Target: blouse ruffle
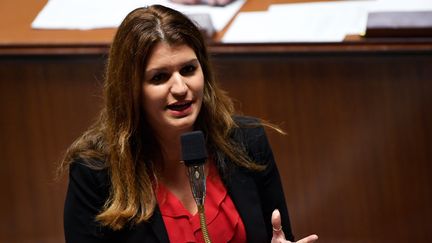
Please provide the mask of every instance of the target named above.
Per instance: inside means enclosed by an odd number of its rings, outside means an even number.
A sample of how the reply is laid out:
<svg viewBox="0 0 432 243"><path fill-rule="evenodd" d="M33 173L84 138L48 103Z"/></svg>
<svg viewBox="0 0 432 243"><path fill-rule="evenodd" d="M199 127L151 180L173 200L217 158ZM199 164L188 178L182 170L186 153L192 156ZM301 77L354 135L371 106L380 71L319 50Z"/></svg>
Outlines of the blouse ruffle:
<svg viewBox="0 0 432 243"><path fill-rule="evenodd" d="M205 201L205 213L208 230L212 243L225 243L230 242L235 243L246 242L246 234L244 225L238 213L219 176L216 167L211 163L207 163L210 165L206 183L207 191ZM199 214L192 215L183 205L180 200L163 185L160 183L157 190L157 198L161 212L170 241L175 243L179 242L204 243L202 232L200 228L200 223Z"/></svg>

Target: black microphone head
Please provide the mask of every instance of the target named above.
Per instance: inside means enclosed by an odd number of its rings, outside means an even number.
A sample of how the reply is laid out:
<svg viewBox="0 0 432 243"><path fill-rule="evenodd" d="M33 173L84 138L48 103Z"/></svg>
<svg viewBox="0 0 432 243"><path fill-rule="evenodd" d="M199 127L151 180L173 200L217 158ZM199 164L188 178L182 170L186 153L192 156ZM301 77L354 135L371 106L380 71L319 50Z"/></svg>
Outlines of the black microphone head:
<svg viewBox="0 0 432 243"><path fill-rule="evenodd" d="M192 132L185 133L181 135L182 158L182 159L187 166L194 165L199 165L204 163L207 158L207 153L206 149L204 136L202 131L194 131Z"/></svg>

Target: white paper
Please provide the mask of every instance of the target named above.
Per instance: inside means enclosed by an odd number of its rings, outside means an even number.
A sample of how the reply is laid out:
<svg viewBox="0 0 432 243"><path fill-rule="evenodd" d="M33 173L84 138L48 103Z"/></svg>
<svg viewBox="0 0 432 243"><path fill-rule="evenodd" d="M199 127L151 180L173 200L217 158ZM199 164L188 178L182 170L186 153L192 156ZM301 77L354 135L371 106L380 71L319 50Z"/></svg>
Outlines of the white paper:
<svg viewBox="0 0 432 243"><path fill-rule="evenodd" d="M327 8L320 5L306 5L302 4L287 8L280 9L276 6L272 6L269 11L244 13L239 14L223 38L223 42L228 43L246 43L250 42L254 43L269 42L339 42L343 40L348 32L356 32L360 27L356 25L356 21L360 16L360 12L353 9L346 9L342 11L329 5Z"/></svg>
<svg viewBox="0 0 432 243"><path fill-rule="evenodd" d="M271 5L269 9L270 12L282 12L289 16L292 12L299 13L307 13L306 16L312 16L312 19L307 19L303 18L302 21L316 22L315 16L330 22L334 25L330 27L332 28L338 29L339 32L343 32L346 34L362 34L366 30L367 16L368 9L369 9L371 5L377 1L371 0L362 1L356 0L358 1L340 1L326 2L308 3L286 4L279 4Z"/></svg>
<svg viewBox="0 0 432 243"><path fill-rule="evenodd" d="M366 29L368 13L374 11L411 11L432 10L432 0L372 0L368 1L356 0L351 1L336 1L326 2L304 3L276 4L269 7L268 11L262 12L250 12L240 13L233 22L230 28L221 41L227 43L252 43L275 42L341 42L348 34L356 34L363 35Z"/></svg>
<svg viewBox="0 0 432 243"><path fill-rule="evenodd" d="M93 0L89 1L85 0L49 0L45 6L32 23L32 28L41 29L76 29L85 30L99 28L111 28L118 27L121 22L130 11L138 7L146 5L141 2L131 0L127 1L109 0Z"/></svg>
<svg viewBox="0 0 432 243"><path fill-rule="evenodd" d="M239 10L246 0L238 0L224 7L217 7L202 5L187 5L175 4L167 0L158 1L152 0L60 0L49 0L48 2L32 23L32 28L39 29L77 29L84 30L102 28L114 28L118 27L126 15L135 8L156 4L160 4L173 8L186 14L199 13L209 14L211 18L216 31L222 30L231 19Z"/></svg>
<svg viewBox="0 0 432 243"><path fill-rule="evenodd" d="M223 7L217 7L205 5L188 5L176 4L166 0L164 1L152 1L155 3L161 4L165 6L170 7L179 11L186 14L192 14L205 13L209 14L211 18L216 31L221 31L237 13L244 4L246 0L237 0Z"/></svg>

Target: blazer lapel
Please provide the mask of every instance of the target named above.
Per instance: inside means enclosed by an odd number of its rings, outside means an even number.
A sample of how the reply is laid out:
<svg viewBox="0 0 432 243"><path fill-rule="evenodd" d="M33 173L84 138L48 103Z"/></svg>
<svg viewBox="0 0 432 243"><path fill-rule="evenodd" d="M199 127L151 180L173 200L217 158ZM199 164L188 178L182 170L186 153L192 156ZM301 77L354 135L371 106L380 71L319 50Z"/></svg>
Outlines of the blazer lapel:
<svg viewBox="0 0 432 243"><path fill-rule="evenodd" d="M150 223L153 231L159 242L164 243L169 243L168 235L165 227L161 213L159 207L156 207L155 210L154 214Z"/></svg>
<svg viewBox="0 0 432 243"><path fill-rule="evenodd" d="M246 230L247 242L266 242L268 238L266 234L266 229L259 196L255 181L242 170L237 167L231 174L231 175L227 182L227 189L231 198L235 205L237 210L241 217Z"/></svg>

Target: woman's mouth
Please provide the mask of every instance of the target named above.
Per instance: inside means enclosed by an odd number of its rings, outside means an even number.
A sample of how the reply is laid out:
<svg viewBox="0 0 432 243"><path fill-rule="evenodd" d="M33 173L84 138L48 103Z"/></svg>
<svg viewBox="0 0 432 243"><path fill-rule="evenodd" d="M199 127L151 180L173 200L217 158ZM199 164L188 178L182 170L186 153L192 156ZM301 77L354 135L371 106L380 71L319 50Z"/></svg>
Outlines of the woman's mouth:
<svg viewBox="0 0 432 243"><path fill-rule="evenodd" d="M187 109L192 105L192 101L180 101L178 102L177 102L167 105L167 109L174 111L183 111Z"/></svg>

